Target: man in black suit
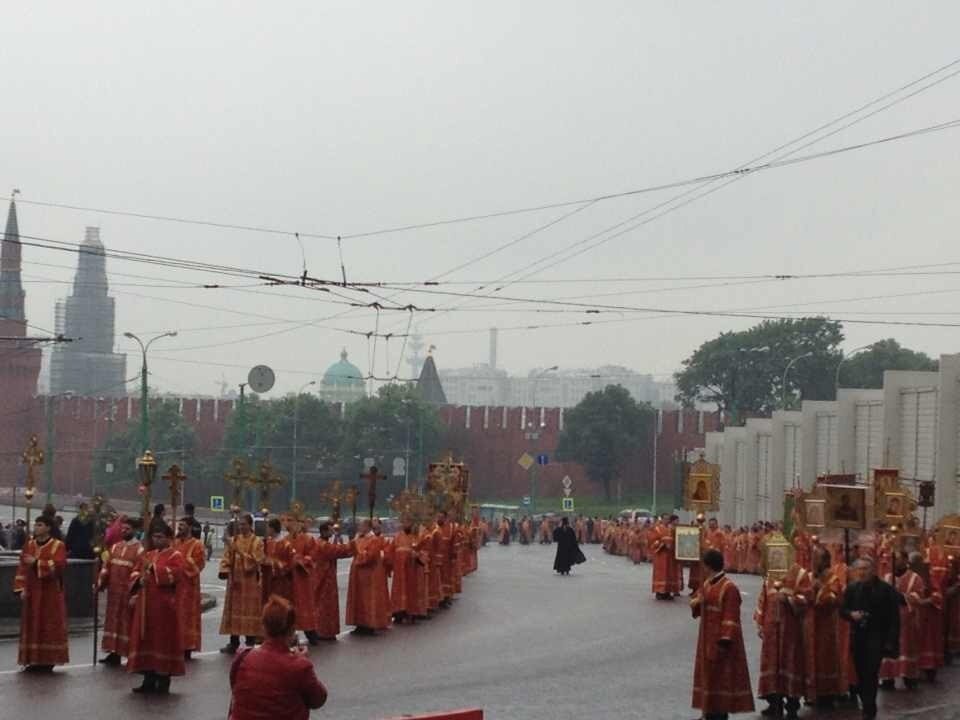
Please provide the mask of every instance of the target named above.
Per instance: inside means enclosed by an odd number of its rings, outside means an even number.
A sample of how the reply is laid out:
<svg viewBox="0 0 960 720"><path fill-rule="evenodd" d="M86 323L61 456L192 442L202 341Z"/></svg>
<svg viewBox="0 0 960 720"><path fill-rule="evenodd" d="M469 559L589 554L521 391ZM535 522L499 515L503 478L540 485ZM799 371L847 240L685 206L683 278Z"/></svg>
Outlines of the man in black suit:
<svg viewBox="0 0 960 720"><path fill-rule="evenodd" d="M864 720L871 720L877 716L876 698L877 694L879 670L883 657L899 657L899 609L902 599L893 587L877 578L873 561L862 557L854 565L857 581L847 587L839 615L852 624L851 643L858 680L857 694L860 698Z"/></svg>

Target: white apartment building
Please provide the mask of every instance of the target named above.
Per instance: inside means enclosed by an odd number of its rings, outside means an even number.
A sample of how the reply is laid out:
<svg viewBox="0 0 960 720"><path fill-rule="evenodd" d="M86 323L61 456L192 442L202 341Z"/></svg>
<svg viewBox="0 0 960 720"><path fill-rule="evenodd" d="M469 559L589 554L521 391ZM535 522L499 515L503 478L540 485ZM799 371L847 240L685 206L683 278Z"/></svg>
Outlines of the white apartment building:
<svg viewBox="0 0 960 720"><path fill-rule="evenodd" d="M804 401L800 410L775 412L770 419L750 420L743 426L707 434L705 451L708 461L721 463L721 523L739 526L782 519L784 493L796 484L809 490L820 474L853 473L860 482L871 483L874 467L896 467L907 484L929 479L936 482L936 503L929 518L931 523L945 515L960 512L960 354L941 356L938 372L886 371L883 390L840 389L836 401Z"/></svg>

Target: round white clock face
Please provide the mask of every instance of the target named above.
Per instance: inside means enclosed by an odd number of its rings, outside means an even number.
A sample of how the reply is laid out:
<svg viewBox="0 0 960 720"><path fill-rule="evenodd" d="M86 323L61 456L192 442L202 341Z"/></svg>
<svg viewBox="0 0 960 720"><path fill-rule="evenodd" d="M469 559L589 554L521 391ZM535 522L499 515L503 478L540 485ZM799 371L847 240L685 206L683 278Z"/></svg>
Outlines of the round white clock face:
<svg viewBox="0 0 960 720"><path fill-rule="evenodd" d="M248 384L253 392L262 393L268 392L274 386L275 380L275 375L273 371L270 367L263 365L258 365L251 369L248 376Z"/></svg>

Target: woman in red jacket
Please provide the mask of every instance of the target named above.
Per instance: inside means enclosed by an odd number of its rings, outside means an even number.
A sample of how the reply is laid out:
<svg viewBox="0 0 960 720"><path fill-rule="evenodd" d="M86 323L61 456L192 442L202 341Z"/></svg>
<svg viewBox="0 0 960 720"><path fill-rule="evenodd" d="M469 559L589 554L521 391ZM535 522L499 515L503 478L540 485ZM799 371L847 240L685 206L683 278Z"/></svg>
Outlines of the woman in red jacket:
<svg viewBox="0 0 960 720"><path fill-rule="evenodd" d="M271 720L278 717L287 720L308 720L310 710L321 707L327 700L327 691L316 675L304 648L291 649L290 644L294 636L294 611L292 603L274 594L265 605L262 616L266 639L262 646L244 651L234 659L230 674L232 697L229 720Z"/></svg>

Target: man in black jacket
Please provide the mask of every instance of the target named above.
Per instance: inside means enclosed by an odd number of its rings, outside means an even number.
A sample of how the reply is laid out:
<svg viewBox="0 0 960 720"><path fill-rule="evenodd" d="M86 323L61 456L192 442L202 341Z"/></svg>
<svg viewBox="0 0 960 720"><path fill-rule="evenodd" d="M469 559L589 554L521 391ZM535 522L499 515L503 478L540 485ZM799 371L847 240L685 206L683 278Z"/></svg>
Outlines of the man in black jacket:
<svg viewBox="0 0 960 720"><path fill-rule="evenodd" d="M846 589L840 615L852 625L851 643L858 680L857 692L860 698L864 720L871 720L877 716L876 700L879 670L883 657L899 657L899 606L902 599L893 587L877 578L873 561L862 557L854 565L857 580Z"/></svg>

